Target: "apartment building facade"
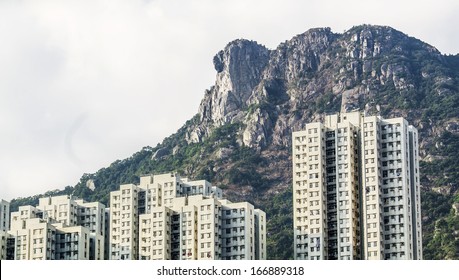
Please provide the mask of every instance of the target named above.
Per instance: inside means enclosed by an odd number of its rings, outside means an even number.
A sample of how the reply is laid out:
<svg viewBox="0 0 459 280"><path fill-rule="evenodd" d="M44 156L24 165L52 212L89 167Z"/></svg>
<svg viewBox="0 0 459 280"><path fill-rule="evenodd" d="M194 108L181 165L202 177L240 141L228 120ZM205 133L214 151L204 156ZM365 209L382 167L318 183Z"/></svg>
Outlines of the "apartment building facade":
<svg viewBox="0 0 459 280"><path fill-rule="evenodd" d="M74 199L68 196L57 196L40 198L38 207L28 206L21 206L17 212L11 213L11 228L8 232L8 238L9 244L6 248L12 251L12 259L40 260L48 259L53 260L65 259L63 260L78 259L84 260L94 259L99 260L104 259L105 213L105 205L98 203L88 203L83 200Z"/></svg>
<svg viewBox="0 0 459 280"><path fill-rule="evenodd" d="M14 258L14 245L10 242L13 240L11 235L6 231L1 230L0 233L0 260L13 260Z"/></svg>
<svg viewBox="0 0 459 280"><path fill-rule="evenodd" d="M119 190L111 193L111 218L110 255L111 259L180 260L205 259L266 259L266 217L263 211L256 209L250 203L233 203L222 199L222 190L203 180L192 181L172 173L166 174L142 176L139 185L121 185Z"/></svg>
<svg viewBox="0 0 459 280"><path fill-rule="evenodd" d="M110 259L132 260L138 258L138 222L142 207L139 205L139 201L143 200L145 193L145 191L133 184L120 185L120 191L111 192L110 197Z"/></svg>
<svg viewBox="0 0 459 280"><path fill-rule="evenodd" d="M94 252L92 256L91 254L92 250L90 250L91 246L91 232L87 227L79 226L65 227L61 225L55 225L56 229L55 242L55 260L83 260L96 259L100 260L103 259L103 253L99 254L98 258L94 258ZM100 249L101 247L96 248Z"/></svg>
<svg viewBox="0 0 459 280"><path fill-rule="evenodd" d="M266 243L266 216L265 212L259 209L255 209L253 205L247 202L243 202L233 203L227 200L221 200L222 208L221 222L222 226L222 248L221 259L226 260L263 260L267 258Z"/></svg>
<svg viewBox="0 0 459 280"><path fill-rule="evenodd" d="M402 118L384 120L380 117L367 117L358 112L328 115L323 122L306 124L305 129L293 133L292 142L294 226L294 250L296 259L340 259L344 260L361 259L422 259L419 168L417 131Z"/></svg>
<svg viewBox="0 0 459 280"><path fill-rule="evenodd" d="M8 244L8 240L9 236L8 231L10 227L10 204L9 202L2 199L0 201L0 260L6 260L8 257L8 250L7 252Z"/></svg>
<svg viewBox="0 0 459 280"><path fill-rule="evenodd" d="M21 206L17 212L11 213L11 228L9 232L14 238L14 242L13 246L14 252L14 259L19 260L50 260L55 259L55 243L56 227L42 219L41 211L32 206Z"/></svg>
<svg viewBox="0 0 459 280"><path fill-rule="evenodd" d="M61 223L60 228L75 227L81 226L82 227L81 231L86 232L86 228L89 232L89 254L86 259L91 259L100 260L104 259L105 233L106 235L105 224L105 207L102 203L96 202L87 202L81 199L75 198L71 196L63 195L62 196L48 197L40 198L37 208L43 213L42 215L44 219L48 219L54 223Z"/></svg>
<svg viewBox="0 0 459 280"><path fill-rule="evenodd" d="M2 199L0 201L0 231L8 231L10 227L10 204L9 202Z"/></svg>
<svg viewBox="0 0 459 280"><path fill-rule="evenodd" d="M141 215L140 228L140 259L153 260L243 260L266 259L266 217L264 212L257 209L247 202L233 203L227 200L220 200L214 197L206 197L202 195L176 198L172 207L154 207L151 213Z"/></svg>

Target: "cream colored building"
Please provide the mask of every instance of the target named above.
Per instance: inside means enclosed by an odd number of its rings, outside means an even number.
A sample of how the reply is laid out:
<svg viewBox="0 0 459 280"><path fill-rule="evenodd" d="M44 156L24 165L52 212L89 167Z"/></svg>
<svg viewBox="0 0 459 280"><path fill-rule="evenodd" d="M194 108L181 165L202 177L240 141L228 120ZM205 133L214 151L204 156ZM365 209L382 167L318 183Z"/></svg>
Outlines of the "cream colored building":
<svg viewBox="0 0 459 280"><path fill-rule="evenodd" d="M167 207L153 207L150 213L140 215L139 231L140 235L139 241L140 245L140 259L145 260L163 260L172 258L172 234L178 234L178 229L173 232L171 226L173 215L173 211Z"/></svg>
<svg viewBox="0 0 459 280"><path fill-rule="evenodd" d="M55 260L89 260L91 252L90 247L91 233L89 229L85 227L81 226L63 227L63 225L57 225L56 229L55 244ZM97 248L101 248L100 246ZM103 251L102 254L103 257Z"/></svg>
<svg viewBox="0 0 459 280"><path fill-rule="evenodd" d="M106 230L106 212L105 214L106 208L102 203L96 202L87 202L83 200L76 200L77 206L78 204L77 224L89 230L89 237L90 252L89 259L94 260L105 260L105 248L106 240L108 240L108 236Z"/></svg>
<svg viewBox="0 0 459 280"><path fill-rule="evenodd" d="M265 212L258 209L255 209L253 205L247 202L232 203L227 200L221 200L222 206L222 251L222 255L221 259L226 260L264 260L267 258L266 243L266 216Z"/></svg>
<svg viewBox="0 0 459 280"><path fill-rule="evenodd" d="M33 206L21 206L17 212L11 213L11 230L8 232L15 238L14 251L14 259L19 260L50 260L55 259L55 243L56 227L41 218L42 212Z"/></svg>
<svg viewBox="0 0 459 280"><path fill-rule="evenodd" d="M151 213L152 209L158 207L172 207L174 198L200 194L221 196L221 190L211 186L207 181L190 181L186 178L182 178L174 173L169 173L165 174L141 176L139 185L129 184L121 185L120 190L111 192L110 197L110 259L139 259L139 215L147 213Z"/></svg>
<svg viewBox="0 0 459 280"><path fill-rule="evenodd" d="M362 182L366 183L362 191L362 213L364 218L362 235L363 255L364 259L422 259L422 239L420 199L419 151L418 136L418 131L403 118L385 119L365 118L361 129L363 161L361 166Z"/></svg>
<svg viewBox="0 0 459 280"><path fill-rule="evenodd" d="M0 232L1 230L6 231L8 231L10 227L10 204L9 202L2 199L0 201Z"/></svg>
<svg viewBox="0 0 459 280"><path fill-rule="evenodd" d="M254 209L253 205L246 202L237 203L201 195L175 198L172 207L159 207L153 208L152 213L140 215L140 258L151 260L243 260L266 259L266 217L264 212L258 209Z"/></svg>
<svg viewBox="0 0 459 280"><path fill-rule="evenodd" d="M254 240L255 242L253 250L255 251L254 258L256 260L267 260L267 242L266 213L259 209L254 209L254 229L255 233ZM249 241L252 243L252 240Z"/></svg>
<svg viewBox="0 0 459 280"><path fill-rule="evenodd" d="M105 254L104 249L106 232L105 228L106 224L105 219L105 206L98 202L87 202L81 199L75 198L71 196L64 195L60 196L39 198L39 205L36 207L43 212L43 219L49 219L53 222L58 222L63 224L60 228L81 226L89 230L89 239L90 253L87 259L103 260Z"/></svg>
<svg viewBox="0 0 459 280"><path fill-rule="evenodd" d="M43 213L43 219L52 219L53 221L60 222L66 226L72 226L77 224L78 220L78 205L75 200L66 195L61 196L47 197L40 198L38 206L35 207Z"/></svg>
<svg viewBox="0 0 459 280"><path fill-rule="evenodd" d="M323 123L308 123L304 130L293 133L292 142L294 222L294 250L296 259L422 259L422 245L420 215L420 194L417 131L402 118L385 120L379 117L366 117L357 112L327 116Z"/></svg>
<svg viewBox="0 0 459 280"><path fill-rule="evenodd" d="M256 209L249 203L233 203L222 199L222 191L205 180L192 181L172 173L157 175L141 176L139 185L121 185L120 190L111 193L111 251L110 255L112 259L139 259L158 260L177 259L185 260L208 259L266 259L266 217L263 211ZM130 233L138 233L137 237Z"/></svg>
<svg viewBox="0 0 459 280"><path fill-rule="evenodd" d="M139 214L142 212L138 209L146 206L141 207L139 201L144 202L144 198L145 191L138 187L132 184L120 185L120 190L111 192L110 195L110 259L120 260L129 260L138 259L138 230ZM143 193L142 197L139 193Z"/></svg>
<svg viewBox="0 0 459 280"><path fill-rule="evenodd" d="M88 259L104 259L105 213L105 207L99 203L88 203L82 200L76 200L71 197L65 196L40 198L38 207L28 206L21 206L17 212L11 213L11 228L9 234L14 241L12 245L14 249L14 259L40 260L47 259L51 260L58 259Z"/></svg>

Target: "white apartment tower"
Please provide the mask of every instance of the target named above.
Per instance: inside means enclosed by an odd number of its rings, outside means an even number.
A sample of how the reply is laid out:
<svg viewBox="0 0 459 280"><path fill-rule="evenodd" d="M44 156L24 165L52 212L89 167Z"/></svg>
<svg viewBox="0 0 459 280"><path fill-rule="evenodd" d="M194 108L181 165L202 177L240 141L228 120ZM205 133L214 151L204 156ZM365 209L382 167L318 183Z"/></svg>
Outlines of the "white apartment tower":
<svg viewBox="0 0 459 280"><path fill-rule="evenodd" d="M213 186L208 182L203 180L199 181L190 181L175 174L168 173L166 174L141 176L139 185L129 184L121 185L119 190L111 192L110 197L110 259L121 259L126 260L139 259L139 215L152 213L153 209L159 207L172 207L174 199L190 195L195 195L199 194L221 196L221 190Z"/></svg>
<svg viewBox="0 0 459 280"><path fill-rule="evenodd" d="M138 225L140 210L139 200L143 197L139 193L141 192L141 188L132 184L120 185L120 190L111 192L110 197L110 259L115 259L130 260L138 258Z"/></svg>
<svg viewBox="0 0 459 280"><path fill-rule="evenodd" d="M7 248L13 249L12 259L42 260L44 259L53 260L77 260L75 259L86 260L93 259L100 260L104 259L105 213L105 207L99 203L88 203L82 200L76 200L71 197L65 196L61 196L40 198L38 207L28 206L21 206L17 212L11 213L11 228L8 234L8 241L12 241Z"/></svg>
<svg viewBox="0 0 459 280"><path fill-rule="evenodd" d="M168 207L155 207L151 209L150 213L141 215L139 226L139 230L140 234L139 241L140 250L139 255L141 260L157 260L172 259L172 255L174 252L178 254L176 249L178 245L172 243L172 235L178 234L178 227L172 227L173 212ZM173 253L171 247L175 247Z"/></svg>
<svg viewBox="0 0 459 280"><path fill-rule="evenodd" d="M55 241L56 227L45 221L41 217L41 211L32 206L20 206L18 211L11 213L11 229L8 233L15 237L14 250L14 259L19 260L50 260L55 259Z"/></svg>
<svg viewBox="0 0 459 280"><path fill-rule="evenodd" d="M214 197L208 197L201 195L175 198L173 207L154 207L151 213L142 215L140 219L140 259L157 260L243 260L266 259L266 234L265 230L266 222L265 212L256 209L248 202L232 203L227 200L221 200Z"/></svg>
<svg viewBox="0 0 459 280"><path fill-rule="evenodd" d="M222 191L205 180L191 181L172 173L157 175L141 176L139 185L121 185L119 190L111 193L111 218L110 255L111 259L179 260L214 259L266 259L266 217L263 211L256 209L249 203L233 203L222 199Z"/></svg>
<svg viewBox="0 0 459 280"><path fill-rule="evenodd" d="M104 260L104 254L105 238L106 234L105 229L105 206L98 202L87 202L81 199L76 199L71 196L63 195L62 196L48 197L40 198L37 208L43 212L42 216L45 219L49 219L54 223L58 222L62 224L60 228L69 227L75 227L80 226L88 230L89 230L89 245L90 249L88 259L100 260Z"/></svg>
<svg viewBox="0 0 459 280"><path fill-rule="evenodd" d="M422 259L419 168L417 130L402 118L386 119L379 117L367 117L358 112L352 112L326 116L324 123L308 123L303 131L294 132L292 139L294 227L294 250L296 259L339 259L343 260L362 259Z"/></svg>
<svg viewBox="0 0 459 280"><path fill-rule="evenodd" d="M375 117L366 117L361 125L362 149L361 175L363 185L362 192L362 214L365 219L362 225L362 236L363 258L368 259L422 259L422 242L419 162L418 149L418 131L403 118L386 119L379 119Z"/></svg>
<svg viewBox="0 0 459 280"><path fill-rule="evenodd" d="M222 208L222 248L221 259L226 260L264 260L267 258L266 251L266 216L265 212L255 208L251 203L245 202L232 203L227 200L221 200Z"/></svg>
<svg viewBox="0 0 459 280"><path fill-rule="evenodd" d="M91 257L91 239L91 233L89 229L82 226L78 226L66 227L62 225L56 225L55 246L55 260L87 260L92 259L103 260L103 254L97 258Z"/></svg>

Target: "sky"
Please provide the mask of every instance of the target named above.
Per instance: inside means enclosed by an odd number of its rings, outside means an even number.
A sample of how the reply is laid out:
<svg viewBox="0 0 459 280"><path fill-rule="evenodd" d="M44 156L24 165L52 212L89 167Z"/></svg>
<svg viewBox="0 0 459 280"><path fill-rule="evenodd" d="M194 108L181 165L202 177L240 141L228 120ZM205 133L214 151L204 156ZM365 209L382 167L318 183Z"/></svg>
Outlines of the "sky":
<svg viewBox="0 0 459 280"><path fill-rule="evenodd" d="M459 0L416 1L390 0L302 0L265 1L251 0L128 0L54 1L0 0L0 200L24 197L75 185L83 173L93 173L118 159L125 159L145 146L154 146L181 127L185 122L196 114L205 90L214 84L216 74L212 62L212 57L230 41L242 38L254 40L272 49L296 35L316 27L331 27L333 32L342 33L353 26L363 24L388 25L434 46L441 52L447 54L459 54Z"/></svg>

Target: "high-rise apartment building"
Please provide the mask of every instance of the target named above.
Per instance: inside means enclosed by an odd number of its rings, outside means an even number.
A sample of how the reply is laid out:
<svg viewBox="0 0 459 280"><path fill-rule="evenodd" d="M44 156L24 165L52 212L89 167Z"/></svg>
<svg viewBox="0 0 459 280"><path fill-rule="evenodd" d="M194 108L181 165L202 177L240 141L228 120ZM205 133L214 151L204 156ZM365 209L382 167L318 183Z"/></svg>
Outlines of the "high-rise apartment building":
<svg viewBox="0 0 459 280"><path fill-rule="evenodd" d="M91 246L91 242L95 239L91 239L91 232L88 228L81 226L75 226L67 227L60 225L55 225L56 231L56 235L54 236L55 244L55 260L87 260L91 259L102 260L103 258L103 253L97 252L97 258ZM102 247L95 247L99 250Z"/></svg>
<svg viewBox="0 0 459 280"><path fill-rule="evenodd" d="M379 117L367 117L358 112L328 115L323 123L308 123L303 131L294 132L292 139L294 227L294 250L296 259L422 259L422 247L420 205L420 192L417 130L402 118L386 119Z"/></svg>
<svg viewBox="0 0 459 280"><path fill-rule="evenodd" d="M256 209L250 203L233 203L222 199L222 190L204 180L192 181L172 173L157 175L141 176L139 185L121 185L119 190L111 193L110 244L110 259L148 259L152 260L177 259L266 259L266 217L263 211Z"/></svg>
<svg viewBox="0 0 459 280"><path fill-rule="evenodd" d="M55 259L55 243L56 227L42 219L42 212L33 206L20 206L18 211L11 213L11 228L9 232L14 238L14 259L19 260L48 260Z"/></svg>
<svg viewBox="0 0 459 280"><path fill-rule="evenodd" d="M8 259L7 258L7 254L8 242L9 234L6 232L9 230L10 224L10 204L9 202L2 199L0 201L0 260Z"/></svg>
<svg viewBox="0 0 459 280"><path fill-rule="evenodd" d="M110 197L110 259L138 259L138 228L139 214L143 212L139 209L145 208L144 203L145 192L140 187L131 184L120 185L120 190L118 191L111 192Z"/></svg>
<svg viewBox="0 0 459 280"><path fill-rule="evenodd" d="M227 200L221 200L214 197L208 197L201 195L175 198L171 207L156 207L148 214L140 215L140 259L159 260L195 260L199 259L210 260L243 260L266 259L266 234L265 230L266 222L265 212L256 209L248 202L232 203Z"/></svg>
<svg viewBox="0 0 459 280"><path fill-rule="evenodd" d="M11 236L7 231L0 230L0 260L13 260L14 258L14 246L11 242L12 240L14 241Z"/></svg>
<svg viewBox="0 0 459 280"><path fill-rule="evenodd" d="M78 206L78 210L77 217L78 217L77 224L89 230L89 242L90 252L89 259L100 260L105 259L105 245L108 238L105 227L106 225L105 218L106 220L106 210L105 205L99 202L87 202L83 200L79 199L76 202Z"/></svg>
<svg viewBox="0 0 459 280"><path fill-rule="evenodd" d="M38 207L28 206L21 206L17 212L11 213L11 228L9 232L9 239L13 241L6 247L14 250L13 259L28 259L32 260L37 259L78 259L85 260L94 259L99 260L104 259L105 213L105 206L97 202L92 203L88 203L82 200L76 200L71 197L65 196L40 198Z"/></svg>
<svg viewBox="0 0 459 280"><path fill-rule="evenodd" d="M0 231L8 231L10 226L10 204L9 202L2 199L0 201Z"/></svg>
<svg viewBox="0 0 459 280"><path fill-rule="evenodd" d="M87 202L81 199L76 199L71 196L64 195L62 196L48 197L40 198L37 208L43 212L43 218L51 219L54 222L58 222L62 223L62 227L70 227L81 226L89 231L89 245L90 251L88 259L93 259L100 260L104 259L105 233L105 206L98 202Z"/></svg>
<svg viewBox="0 0 459 280"><path fill-rule="evenodd" d="M239 260L266 259L266 214L247 202L233 203L222 198L222 190L203 180L192 181L172 173L167 174L142 176L139 185L128 184L122 185L118 191L111 192L110 197L111 208L106 208L103 204L96 202L89 202L66 195L40 198L37 206L20 206L18 211L11 213L11 227L9 231L0 230L1 259L37 260L51 260L130 259L167 260L224 259ZM4 211L9 204L5 203Z"/></svg>
<svg viewBox="0 0 459 280"><path fill-rule="evenodd" d="M156 207L172 207L174 198L200 194L221 197L222 193L220 189L214 187L208 182L203 180L199 181L190 181L175 174L168 173L168 174L141 176L139 185L129 184L121 185L119 190L111 192L110 197L110 259L139 259L139 215L149 213Z"/></svg>
<svg viewBox="0 0 459 280"><path fill-rule="evenodd" d="M110 258L110 220L111 222L110 215L110 208L106 207L104 212L105 214L105 224L104 243L104 258L105 260L109 260Z"/></svg>
<svg viewBox="0 0 459 280"><path fill-rule="evenodd" d="M267 258L266 243L266 216L265 212L259 209L255 209L253 205L247 202L243 202L233 203L227 200L220 200L222 207L222 248L221 259L226 260L264 260Z"/></svg>

